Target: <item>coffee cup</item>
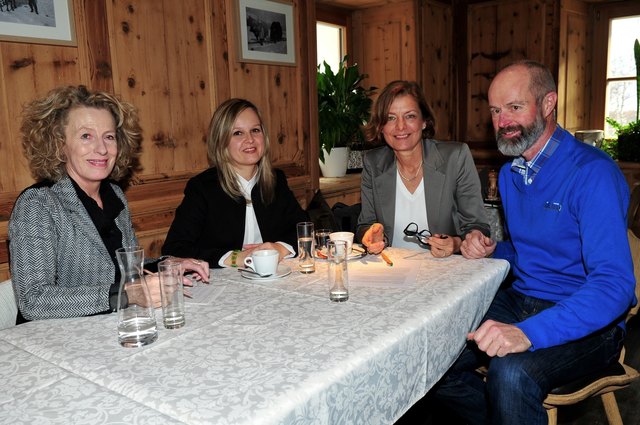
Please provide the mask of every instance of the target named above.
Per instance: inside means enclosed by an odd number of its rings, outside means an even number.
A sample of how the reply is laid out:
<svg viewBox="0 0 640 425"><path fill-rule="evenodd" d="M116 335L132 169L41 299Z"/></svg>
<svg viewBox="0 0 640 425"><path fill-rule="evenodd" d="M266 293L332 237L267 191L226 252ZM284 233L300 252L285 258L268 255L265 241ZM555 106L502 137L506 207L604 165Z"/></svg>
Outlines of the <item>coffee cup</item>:
<svg viewBox="0 0 640 425"><path fill-rule="evenodd" d="M245 266L251 269L261 275L271 275L276 274L279 260L279 252L274 249L269 249L265 250L259 250L253 251L251 255L245 258L244 262Z"/></svg>
<svg viewBox="0 0 640 425"><path fill-rule="evenodd" d="M354 233L350 232L342 231L340 232L336 232L330 233L329 237L331 241L345 241L347 246L347 255L351 254L352 252L352 245L353 243Z"/></svg>

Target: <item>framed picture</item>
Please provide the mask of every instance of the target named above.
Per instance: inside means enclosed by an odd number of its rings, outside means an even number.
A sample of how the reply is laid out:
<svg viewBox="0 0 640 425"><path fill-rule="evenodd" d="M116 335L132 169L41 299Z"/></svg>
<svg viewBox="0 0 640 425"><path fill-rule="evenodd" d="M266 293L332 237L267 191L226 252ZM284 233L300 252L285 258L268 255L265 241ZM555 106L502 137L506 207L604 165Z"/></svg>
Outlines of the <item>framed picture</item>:
<svg viewBox="0 0 640 425"><path fill-rule="evenodd" d="M283 1L261 0L238 0L239 36L240 43L239 50L239 60L245 62L269 63L294 66L296 62L295 47L295 35L293 9L293 4Z"/></svg>
<svg viewBox="0 0 640 425"><path fill-rule="evenodd" d="M76 41L73 15L72 0L0 0L0 40L34 43L76 46Z"/></svg>

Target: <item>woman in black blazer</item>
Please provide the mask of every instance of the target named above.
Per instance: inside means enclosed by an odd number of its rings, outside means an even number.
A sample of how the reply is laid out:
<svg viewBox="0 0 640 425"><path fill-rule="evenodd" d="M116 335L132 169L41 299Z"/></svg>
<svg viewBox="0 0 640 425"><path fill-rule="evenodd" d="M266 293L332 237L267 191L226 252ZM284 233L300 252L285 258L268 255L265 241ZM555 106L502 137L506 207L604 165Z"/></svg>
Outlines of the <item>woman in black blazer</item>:
<svg viewBox="0 0 640 425"><path fill-rule="evenodd" d="M163 254L181 256L191 253L193 257L207 260L214 267L242 266L244 259L257 249L278 249L281 259L295 255L296 233L296 223L309 220L289 188L283 171L272 169L269 152L269 139L257 107L247 100L234 98L223 102L214 113L209 126L207 141L209 161L212 167L191 179L186 185L184 199L176 211L175 217L162 250Z"/></svg>

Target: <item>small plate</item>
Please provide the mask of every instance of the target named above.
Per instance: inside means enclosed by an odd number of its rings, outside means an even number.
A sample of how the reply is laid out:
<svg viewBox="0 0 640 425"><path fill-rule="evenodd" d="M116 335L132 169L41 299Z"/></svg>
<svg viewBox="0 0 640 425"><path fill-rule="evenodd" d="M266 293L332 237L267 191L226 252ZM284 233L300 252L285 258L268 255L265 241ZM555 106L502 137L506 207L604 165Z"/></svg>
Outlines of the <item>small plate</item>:
<svg viewBox="0 0 640 425"><path fill-rule="evenodd" d="M359 248L355 248L354 250L353 248L351 255L350 253L347 260L349 261L363 258L367 253ZM327 258L326 254L322 251L316 251L316 256L315 254L316 259L325 261L328 259Z"/></svg>
<svg viewBox="0 0 640 425"><path fill-rule="evenodd" d="M278 265L277 271L275 275L273 275L266 277L261 277L257 275L240 270L241 277L251 280L264 281L268 281L278 279L286 276L291 274L292 270L289 266L283 265Z"/></svg>

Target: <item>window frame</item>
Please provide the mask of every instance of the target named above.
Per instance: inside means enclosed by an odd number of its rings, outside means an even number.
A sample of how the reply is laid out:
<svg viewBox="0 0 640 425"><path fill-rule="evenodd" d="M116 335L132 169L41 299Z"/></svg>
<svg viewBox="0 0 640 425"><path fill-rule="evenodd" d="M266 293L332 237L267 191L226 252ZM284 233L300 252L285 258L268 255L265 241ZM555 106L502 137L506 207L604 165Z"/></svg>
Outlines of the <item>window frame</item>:
<svg viewBox="0 0 640 425"><path fill-rule="evenodd" d="M594 7L594 20L592 60L592 104L590 120L593 128L603 129L605 121L606 92L609 39L610 27L609 23L611 19L640 15L640 2L634 1L624 1L624 2L609 4L602 4ZM614 81L622 78L617 77L609 79L609 81ZM604 60L599 60L596 58L604 58Z"/></svg>
<svg viewBox="0 0 640 425"><path fill-rule="evenodd" d="M334 27L340 30L340 49L338 61L339 63L347 53L346 38L347 29L345 26L317 19L316 22L316 32L318 24L322 24L328 26ZM335 71L337 69L337 68L333 70Z"/></svg>
<svg viewBox="0 0 640 425"><path fill-rule="evenodd" d="M352 47L351 26L352 19L350 10L338 7L321 4L316 4L316 24L319 22L339 26L344 28L343 37L343 48L344 54L348 54L353 51Z"/></svg>

